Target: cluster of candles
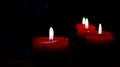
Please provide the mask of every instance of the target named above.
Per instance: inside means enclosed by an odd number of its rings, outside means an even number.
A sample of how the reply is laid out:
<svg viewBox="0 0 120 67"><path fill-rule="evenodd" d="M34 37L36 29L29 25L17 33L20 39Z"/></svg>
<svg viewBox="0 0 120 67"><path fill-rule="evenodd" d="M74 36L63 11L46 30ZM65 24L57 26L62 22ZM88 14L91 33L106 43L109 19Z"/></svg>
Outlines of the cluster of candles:
<svg viewBox="0 0 120 67"><path fill-rule="evenodd" d="M97 32L96 27L90 24L89 23L88 18L84 18L83 16L82 23L78 23L76 26L76 28L77 34L79 38L85 38L87 43L87 44L98 45L107 44L113 41L113 37L114 38L112 33L106 31L102 31L102 26L103 25L99 24L98 30ZM40 37L34 38L33 42L33 46L32 47L34 51L41 52L55 52L62 51L68 49L68 38L64 37L54 37L54 31L52 27L50 27L49 32L49 37Z"/></svg>
<svg viewBox="0 0 120 67"><path fill-rule="evenodd" d="M90 24L89 23L88 18L84 18L83 16L82 23L78 23L76 26L77 32L79 38L85 38L87 42L87 44L96 45L107 44L112 42L114 37L113 38L113 34L110 32L106 31L102 31L102 26L103 25L99 24L98 31L97 31L96 27Z"/></svg>

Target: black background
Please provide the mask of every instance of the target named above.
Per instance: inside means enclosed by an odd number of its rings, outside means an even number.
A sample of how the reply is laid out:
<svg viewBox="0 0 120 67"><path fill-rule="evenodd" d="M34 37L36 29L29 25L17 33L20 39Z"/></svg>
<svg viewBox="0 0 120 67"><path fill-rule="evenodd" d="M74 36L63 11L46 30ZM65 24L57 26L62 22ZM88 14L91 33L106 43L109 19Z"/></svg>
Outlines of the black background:
<svg viewBox="0 0 120 67"><path fill-rule="evenodd" d="M2 59L4 55L5 59L3 60L7 61L10 59L5 57L14 57L14 58L19 59L26 59L33 63L28 63L28 65L34 64L33 65L33 66L39 64L40 66L50 64L52 64L48 66L54 66L54 64L64 66L75 67L80 66L84 67L85 66L111 66L115 67L119 66L119 47L120 49L119 42L120 33L119 30L119 13L118 6L117 2L113 3L115 2L110 3L110 1L108 2L96 1L98 2L80 1L66 1L68 2L62 1L43 1L45 0L37 1L38 0L32 1L28 1L22 0L24 1L11 1L3 2L2 10L1 15L1 25L0 23L1 29L1 51L3 56L1 57ZM71 44L78 45L77 40L76 29L75 27L78 22L81 22L83 17L87 17L89 20L90 24L92 24L96 26L96 28L98 28L98 24L102 22L103 30L112 32L115 38L111 48L96 48L98 49L93 48L87 49L89 48L78 48L78 50L74 49L76 48L71 48L69 52L65 54L64 53L56 55L52 55L52 60L51 57L45 56L44 59L41 55L39 58L41 59L39 61L34 59L35 54L32 51L32 42L33 38L43 36L48 36L48 31L50 26L52 26L54 30L55 34L55 36L61 36L68 37L69 39L69 44ZM18 51L14 49L11 49L7 48L11 45L15 45L14 46L25 48L23 49L29 48L31 51L31 53L27 54L23 51ZM48 4L48 8L45 8L45 4ZM40 5L40 8L37 6L37 9L36 6L37 5ZM46 60L45 62L45 58L49 58ZM36 63L38 62L36 61L41 62L42 63ZM13 65L16 64L15 62ZM5 64L7 63L2 63Z"/></svg>

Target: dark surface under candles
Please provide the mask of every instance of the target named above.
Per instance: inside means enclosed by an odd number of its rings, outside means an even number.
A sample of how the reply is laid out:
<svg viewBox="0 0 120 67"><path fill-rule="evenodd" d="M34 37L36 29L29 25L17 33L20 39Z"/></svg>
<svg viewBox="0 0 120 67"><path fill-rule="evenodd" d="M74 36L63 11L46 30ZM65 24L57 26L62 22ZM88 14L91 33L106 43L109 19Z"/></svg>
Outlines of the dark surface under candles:
<svg viewBox="0 0 120 67"><path fill-rule="evenodd" d="M86 4L90 6L82 6L84 5L79 2L79 3L72 2L73 4L68 3L58 2L60 3L59 5L56 1L55 3L50 2L48 7L47 9L47 5L44 4L48 4L48 2L44 0L38 1L36 0L32 2L33 1L28 1L22 0L24 1L14 1L16 2L10 1L4 2L3 13L1 12L4 15L1 15L2 17L0 25L1 25L1 29L0 27L1 33L0 37L1 36L0 42L1 42L0 48L1 52L0 59L0 65L8 66L23 67L33 67L39 65L39 67L49 67L47 66L54 67L59 67L57 66L64 67L79 67L92 66L99 67L108 66L119 67L120 65L120 57L119 53L120 47L120 40L119 21L119 17L117 17L119 10L112 8L111 4L110 3L106 5L106 3L102 2L102 5L97 3L93 6L90 4ZM101 23L103 28L103 30L108 31L113 33L115 38L113 43L112 43L108 46L100 48L99 47L95 48L87 46L87 44L83 41L81 44L78 40L76 33L76 24L77 22L81 22L83 17L87 17L89 19L89 23L96 26L96 28L98 28L98 24ZM52 26L54 30L55 34L55 36L61 36L68 37L69 39L69 51L61 53L55 54L49 54L47 55L35 53L31 50L33 38L41 36L48 36L48 31L50 26ZM114 7L118 7L115 4ZM114 12L110 11L114 9Z"/></svg>

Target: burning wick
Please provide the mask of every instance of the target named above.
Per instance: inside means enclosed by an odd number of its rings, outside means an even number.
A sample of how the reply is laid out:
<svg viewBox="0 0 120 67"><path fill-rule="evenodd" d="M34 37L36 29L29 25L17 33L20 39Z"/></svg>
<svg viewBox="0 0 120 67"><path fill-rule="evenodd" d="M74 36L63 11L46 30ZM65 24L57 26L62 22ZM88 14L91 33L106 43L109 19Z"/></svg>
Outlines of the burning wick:
<svg viewBox="0 0 120 67"><path fill-rule="evenodd" d="M102 25L100 23L98 29L98 34L102 34Z"/></svg>
<svg viewBox="0 0 120 67"><path fill-rule="evenodd" d="M88 18L86 18L85 23L85 28L88 29L89 23Z"/></svg>
<svg viewBox="0 0 120 67"><path fill-rule="evenodd" d="M49 32L49 42L53 42L54 32L52 27L50 27Z"/></svg>
<svg viewBox="0 0 120 67"><path fill-rule="evenodd" d="M54 41L51 39L49 39L49 42L52 43Z"/></svg>
<svg viewBox="0 0 120 67"><path fill-rule="evenodd" d="M85 16L84 18L83 16L82 23L83 24L87 23L86 22Z"/></svg>

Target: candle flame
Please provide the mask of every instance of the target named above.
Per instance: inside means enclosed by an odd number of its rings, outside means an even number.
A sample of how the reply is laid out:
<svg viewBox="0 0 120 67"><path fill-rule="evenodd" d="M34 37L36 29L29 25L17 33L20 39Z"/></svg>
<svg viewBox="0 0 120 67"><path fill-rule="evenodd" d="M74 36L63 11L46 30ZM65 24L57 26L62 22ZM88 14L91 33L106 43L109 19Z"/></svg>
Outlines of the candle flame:
<svg viewBox="0 0 120 67"><path fill-rule="evenodd" d="M85 17L83 17L82 22L82 24L85 24L86 22Z"/></svg>
<svg viewBox="0 0 120 67"><path fill-rule="evenodd" d="M98 34L102 34L102 25L100 24L99 23Z"/></svg>
<svg viewBox="0 0 120 67"><path fill-rule="evenodd" d="M85 28L88 29L89 22L87 17L86 19L85 22Z"/></svg>
<svg viewBox="0 0 120 67"><path fill-rule="evenodd" d="M49 40L53 40L54 34L54 32L52 27L50 27L49 32Z"/></svg>

